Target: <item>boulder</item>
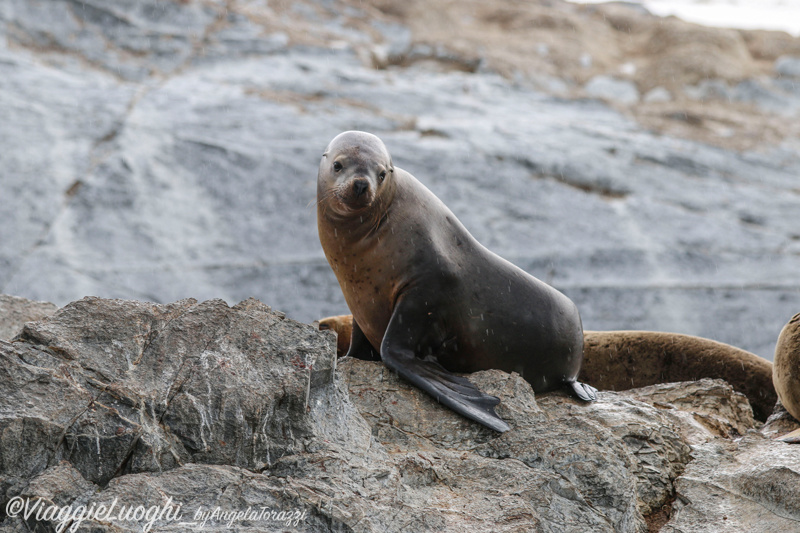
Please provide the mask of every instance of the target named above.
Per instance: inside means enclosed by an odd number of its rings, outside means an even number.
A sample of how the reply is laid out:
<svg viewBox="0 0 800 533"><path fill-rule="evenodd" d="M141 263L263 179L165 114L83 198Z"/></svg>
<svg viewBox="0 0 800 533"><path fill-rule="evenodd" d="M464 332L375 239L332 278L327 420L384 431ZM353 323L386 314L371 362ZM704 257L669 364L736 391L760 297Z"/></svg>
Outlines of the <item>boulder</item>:
<svg viewBox="0 0 800 533"><path fill-rule="evenodd" d="M637 102L640 97L639 92L636 86L633 82L609 76L601 75L590 79L584 87L584 91L590 96L613 102L618 102L624 104L629 104Z"/></svg>
<svg viewBox="0 0 800 533"><path fill-rule="evenodd" d="M676 483L677 496L673 508L672 519L660 530L664 533L697 532L768 532L796 530L800 515L800 458L795 445L776 442L757 434L749 434L738 441L714 441L696 447L693 451L693 459Z"/></svg>

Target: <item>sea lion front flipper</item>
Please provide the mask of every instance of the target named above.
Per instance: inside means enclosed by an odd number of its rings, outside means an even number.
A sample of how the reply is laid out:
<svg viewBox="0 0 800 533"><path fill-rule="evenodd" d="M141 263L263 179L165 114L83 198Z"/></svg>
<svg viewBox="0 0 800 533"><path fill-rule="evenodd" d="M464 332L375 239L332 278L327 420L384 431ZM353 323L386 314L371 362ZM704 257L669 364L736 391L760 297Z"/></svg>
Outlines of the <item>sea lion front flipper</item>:
<svg viewBox="0 0 800 533"><path fill-rule="evenodd" d="M415 331L414 325L408 323L414 320L415 315L409 313L409 309L398 302L388 326L381 345L381 358L386 366L395 371L401 376L432 396L438 401L458 413L498 432L505 432L511 427L495 413L494 406L500 402L499 398L485 394L467 379L451 373L434 360L417 358L412 347L418 345L421 338Z"/></svg>
<svg viewBox="0 0 800 533"><path fill-rule="evenodd" d="M574 396L586 402L591 402L597 400L597 389L587 384L576 381L572 381L565 384L565 388Z"/></svg>

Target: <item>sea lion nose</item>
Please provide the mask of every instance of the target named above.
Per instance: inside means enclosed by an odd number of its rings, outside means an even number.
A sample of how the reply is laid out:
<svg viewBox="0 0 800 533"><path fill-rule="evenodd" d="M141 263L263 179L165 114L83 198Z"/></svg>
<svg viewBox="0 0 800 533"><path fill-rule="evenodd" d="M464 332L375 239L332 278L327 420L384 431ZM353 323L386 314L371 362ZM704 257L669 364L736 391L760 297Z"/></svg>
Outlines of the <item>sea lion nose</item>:
<svg viewBox="0 0 800 533"><path fill-rule="evenodd" d="M365 179L356 179L353 184L353 190L356 196L359 197L367 191L369 187L369 182Z"/></svg>

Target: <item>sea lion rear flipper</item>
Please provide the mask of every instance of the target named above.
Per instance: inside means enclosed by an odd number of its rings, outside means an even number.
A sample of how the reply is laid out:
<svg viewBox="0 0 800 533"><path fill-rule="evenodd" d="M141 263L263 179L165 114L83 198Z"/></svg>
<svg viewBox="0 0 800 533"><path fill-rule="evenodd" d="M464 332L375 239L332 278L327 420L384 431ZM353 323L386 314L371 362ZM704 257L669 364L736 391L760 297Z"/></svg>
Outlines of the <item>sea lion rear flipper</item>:
<svg viewBox="0 0 800 533"><path fill-rule="evenodd" d="M565 383L565 386L572 395L584 401L589 402L597 400L597 389L589 385L576 381Z"/></svg>
<svg viewBox="0 0 800 533"><path fill-rule="evenodd" d="M448 371L437 362L418 358L411 347L418 345L412 322L415 315L410 315L407 308L403 311L403 305L397 305L386 331L381 347L381 358L386 366L395 371L401 376L432 396L438 401L458 413L498 432L505 432L511 427L495 413L494 406L500 402L499 398L485 394L467 379L456 375ZM405 324L398 317L405 316Z"/></svg>

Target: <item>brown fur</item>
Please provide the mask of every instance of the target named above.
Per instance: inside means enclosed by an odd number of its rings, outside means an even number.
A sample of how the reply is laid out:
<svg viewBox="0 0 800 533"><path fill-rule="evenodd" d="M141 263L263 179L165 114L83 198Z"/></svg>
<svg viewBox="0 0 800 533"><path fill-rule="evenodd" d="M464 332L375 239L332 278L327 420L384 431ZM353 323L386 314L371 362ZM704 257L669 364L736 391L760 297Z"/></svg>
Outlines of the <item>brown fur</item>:
<svg viewBox="0 0 800 533"><path fill-rule="evenodd" d="M800 313L798 313L784 326L778 339L775 352L774 365L772 378L777 394L786 410L796 419L800 420Z"/></svg>
<svg viewBox="0 0 800 533"><path fill-rule="evenodd" d="M772 411L777 398L773 384L773 365L765 359L730 345L703 338L680 334L644 331L610 331L606 332L584 331L585 355L579 379L602 390L625 390L659 383L697 380L703 378L718 378L726 380L739 392L748 397L756 418L764 421ZM347 354L352 327L352 315L342 315L323 319L319 323L338 333L337 353L340 357ZM793 336L784 342L787 347L792 346L794 356L795 382L793 386L796 412L789 411L797 418L800 413L800 314L794 318ZM778 354L776 349L776 365L778 365ZM790 328L791 323L784 329L784 333ZM777 347L782 346L780 339Z"/></svg>
<svg viewBox="0 0 800 533"><path fill-rule="evenodd" d="M337 357L342 357L346 355L349 349L352 332L352 315L337 315L319 320L319 330L329 330L334 331L337 335Z"/></svg>
<svg viewBox="0 0 800 533"><path fill-rule="evenodd" d="M659 383L697 380L703 378L717 378L726 380L734 389L747 397L753 409L755 417L764 421L772 411L777 398L772 382L772 364L765 359L730 345L703 338L682 334L642 331L584 331L585 359L579 378L603 390L625 390Z"/></svg>

